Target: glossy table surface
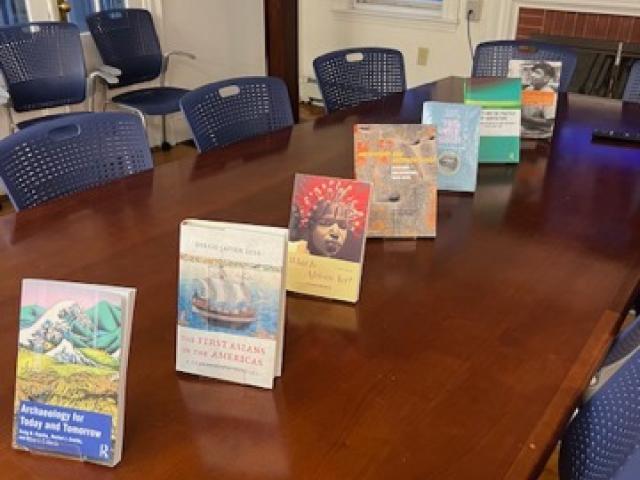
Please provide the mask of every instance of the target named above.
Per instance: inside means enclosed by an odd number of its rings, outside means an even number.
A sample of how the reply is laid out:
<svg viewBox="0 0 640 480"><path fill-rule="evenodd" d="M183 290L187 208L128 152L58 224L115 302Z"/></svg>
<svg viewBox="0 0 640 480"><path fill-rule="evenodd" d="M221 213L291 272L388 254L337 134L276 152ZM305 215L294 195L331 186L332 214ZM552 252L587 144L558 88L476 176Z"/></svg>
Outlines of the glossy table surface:
<svg viewBox="0 0 640 480"><path fill-rule="evenodd" d="M352 123L418 123L424 99L460 100L462 88L460 79L449 79L212 153L159 166L155 170L17 214L0 217L0 419L0 477L4 479L309 479L535 479L619 325L640 277L640 148L590 143L591 128L626 125L640 129L640 107L575 95L562 99L554 142L525 143L522 162L516 166L481 166L476 194L440 193L436 240L368 240L360 301L356 306L289 294L283 375L272 392L174 372L178 235L179 221L188 217L287 226L294 172L352 176ZM114 469L33 455L11 449L11 427L20 286L24 276L132 286L138 289L128 376L125 439L122 463Z"/></svg>

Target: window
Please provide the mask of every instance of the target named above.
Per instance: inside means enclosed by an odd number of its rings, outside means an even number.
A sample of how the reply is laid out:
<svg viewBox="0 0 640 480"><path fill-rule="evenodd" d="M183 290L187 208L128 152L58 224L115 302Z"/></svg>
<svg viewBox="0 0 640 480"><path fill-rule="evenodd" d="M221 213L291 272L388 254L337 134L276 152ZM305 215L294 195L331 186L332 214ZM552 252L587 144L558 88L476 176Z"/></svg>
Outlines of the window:
<svg viewBox="0 0 640 480"><path fill-rule="evenodd" d="M70 0L71 10L69 16L69 21L76 24L79 27L81 31L87 31L86 18L89 15L98 11L120 8L126 8L126 0Z"/></svg>
<svg viewBox="0 0 640 480"><path fill-rule="evenodd" d="M417 8L434 9L438 10L442 8L443 0L356 0L356 4L365 5L382 5L394 7Z"/></svg>
<svg viewBox="0 0 640 480"><path fill-rule="evenodd" d="M17 24L22 23L27 23L29 20L25 0L0 0L0 26Z"/></svg>
<svg viewBox="0 0 640 480"><path fill-rule="evenodd" d="M352 0L352 12L366 15L370 15L386 17L396 17L400 19L418 21L427 21L451 24L457 24L458 20L459 6L462 0Z"/></svg>

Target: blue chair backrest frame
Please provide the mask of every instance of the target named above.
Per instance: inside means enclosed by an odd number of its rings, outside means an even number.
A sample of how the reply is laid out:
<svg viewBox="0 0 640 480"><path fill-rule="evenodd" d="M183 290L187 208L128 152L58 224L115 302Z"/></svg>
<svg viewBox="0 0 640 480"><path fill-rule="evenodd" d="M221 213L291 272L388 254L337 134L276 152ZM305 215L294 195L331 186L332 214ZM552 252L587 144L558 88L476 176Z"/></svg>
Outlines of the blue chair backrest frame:
<svg viewBox="0 0 640 480"><path fill-rule="evenodd" d="M330 52L316 58L313 63L314 69L325 104L326 111L330 113L334 111L359 105L364 102L376 100L388 95L406 90L406 78L404 61L402 53L396 49L367 47L365 48L352 48Z"/></svg>
<svg viewBox="0 0 640 480"><path fill-rule="evenodd" d="M623 96L623 100L631 102L640 102L640 60L636 60L631 69L627 81L625 89Z"/></svg>
<svg viewBox="0 0 640 480"><path fill-rule="evenodd" d="M186 94L181 100L181 108L192 131L194 140L199 151L204 152L211 149L224 146L241 140L288 127L293 124L293 117L287 89L283 81L275 77L241 77L208 84Z"/></svg>
<svg viewBox="0 0 640 480"><path fill-rule="evenodd" d="M577 62L577 55L572 49L542 42L528 40L500 41L486 42L478 44L475 50L472 73L472 77L508 77L509 61L513 59L524 60L558 61L562 62L561 76L560 80L559 91L564 92L568 90Z"/></svg>
<svg viewBox="0 0 640 480"><path fill-rule="evenodd" d="M137 116L129 113L109 112L70 115L37 124L11 135L0 141L0 176L11 200L17 210L28 208L135 173L152 168L153 162L142 123Z"/></svg>
<svg viewBox="0 0 640 480"><path fill-rule="evenodd" d="M151 14L145 9L113 9L95 13L87 17L87 25L104 63L122 70L118 84L109 87L116 88L154 80L161 74L163 63L163 56L160 44Z"/></svg>
<svg viewBox="0 0 640 480"><path fill-rule="evenodd" d="M598 479L617 480L637 480L640 476L640 352L636 352L579 411L568 427L562 442L559 460L559 472L561 480L594 480Z"/></svg>
<svg viewBox="0 0 640 480"><path fill-rule="evenodd" d="M19 112L76 104L85 101L87 76L79 29L73 24L57 22L35 22L28 24L0 27L0 66L14 109Z"/></svg>

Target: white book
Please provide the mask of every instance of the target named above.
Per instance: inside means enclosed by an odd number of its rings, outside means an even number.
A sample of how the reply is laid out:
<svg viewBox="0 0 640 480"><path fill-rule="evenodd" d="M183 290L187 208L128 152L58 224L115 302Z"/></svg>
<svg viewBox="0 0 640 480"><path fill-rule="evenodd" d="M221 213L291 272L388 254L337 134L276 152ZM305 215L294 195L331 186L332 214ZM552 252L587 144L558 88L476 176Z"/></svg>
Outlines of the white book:
<svg viewBox="0 0 640 480"><path fill-rule="evenodd" d="M22 287L14 411L13 448L112 466L121 460L123 443L127 365L136 289L46 280L24 279Z"/></svg>
<svg viewBox="0 0 640 480"><path fill-rule="evenodd" d="M288 230L280 228L189 219L181 224L180 243L176 370L184 372L265 388L273 388L273 378L281 375L284 337L285 295L285 278Z"/></svg>

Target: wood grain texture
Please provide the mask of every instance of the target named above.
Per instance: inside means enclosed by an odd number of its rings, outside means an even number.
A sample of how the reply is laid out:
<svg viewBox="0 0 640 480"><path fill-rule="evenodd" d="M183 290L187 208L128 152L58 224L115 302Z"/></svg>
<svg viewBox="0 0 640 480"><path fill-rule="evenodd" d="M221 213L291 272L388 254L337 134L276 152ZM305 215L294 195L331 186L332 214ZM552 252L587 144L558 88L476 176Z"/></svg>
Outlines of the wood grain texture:
<svg viewBox="0 0 640 480"><path fill-rule="evenodd" d="M0 361L5 373L0 378L0 465L3 479L256 479L535 479L621 320L640 278L640 165L637 148L590 143L592 127L624 125L640 128L640 107L575 95L562 98L554 142L525 143L520 166L481 166L475 195L440 193L436 240L367 242L361 300L356 306L293 295L288 296L284 372L271 392L175 373L174 366L179 221L187 217L287 226L294 172L352 176L352 127L355 122L419 122L424 99L459 100L462 81L449 79L213 152L158 166L155 170L37 208L0 218ZM9 448L21 278L38 277L138 287L130 357L124 453L122 464L113 470L14 451Z"/></svg>

